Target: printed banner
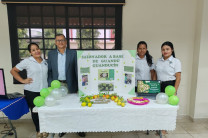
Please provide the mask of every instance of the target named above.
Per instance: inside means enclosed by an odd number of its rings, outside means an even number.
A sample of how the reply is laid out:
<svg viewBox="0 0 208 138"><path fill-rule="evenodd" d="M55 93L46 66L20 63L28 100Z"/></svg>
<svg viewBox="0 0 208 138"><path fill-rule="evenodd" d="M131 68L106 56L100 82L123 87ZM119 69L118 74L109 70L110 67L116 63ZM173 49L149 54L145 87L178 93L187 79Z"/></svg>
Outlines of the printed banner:
<svg viewBox="0 0 208 138"><path fill-rule="evenodd" d="M86 95L90 95L97 94L100 92L109 92L109 94L113 93L117 93L117 94L122 96L135 95L135 61L136 51L134 50L124 50L102 51L88 51L78 50L77 52L78 66L78 70L79 92L79 96Z"/></svg>
<svg viewBox="0 0 208 138"><path fill-rule="evenodd" d="M155 81L149 80L141 80L143 81L138 81L137 84L137 92L140 93L159 93L160 91L160 81L156 81L155 79Z"/></svg>

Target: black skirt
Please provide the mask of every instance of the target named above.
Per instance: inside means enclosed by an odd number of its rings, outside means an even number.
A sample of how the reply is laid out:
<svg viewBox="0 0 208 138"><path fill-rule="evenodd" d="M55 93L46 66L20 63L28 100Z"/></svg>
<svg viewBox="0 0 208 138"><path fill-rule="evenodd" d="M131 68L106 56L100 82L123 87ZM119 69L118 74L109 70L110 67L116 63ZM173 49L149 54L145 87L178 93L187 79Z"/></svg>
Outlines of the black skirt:
<svg viewBox="0 0 208 138"><path fill-rule="evenodd" d="M165 92L165 90L166 86L170 85L175 86L175 80L171 80L173 81L165 81L161 83L161 92Z"/></svg>

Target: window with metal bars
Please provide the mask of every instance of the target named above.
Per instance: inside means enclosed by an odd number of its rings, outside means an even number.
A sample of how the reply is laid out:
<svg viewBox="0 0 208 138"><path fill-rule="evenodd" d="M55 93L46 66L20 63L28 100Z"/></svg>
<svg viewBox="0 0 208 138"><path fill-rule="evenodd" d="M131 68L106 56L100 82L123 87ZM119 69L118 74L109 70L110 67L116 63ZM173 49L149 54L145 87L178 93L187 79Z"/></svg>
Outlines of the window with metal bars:
<svg viewBox="0 0 208 138"><path fill-rule="evenodd" d="M44 54L44 58L48 59L47 58L47 54L49 50L56 48L54 44L54 39L56 34L65 34L67 41L67 45L69 49L116 49L120 49L120 46L115 46L115 40L119 41L121 39L115 39L116 27L116 6L80 6L73 6L39 5L35 6L25 5L21 5L16 7L16 27L19 51L19 55L20 59L26 58L29 54L26 49L29 42L34 42L38 43L40 47Z"/></svg>
<svg viewBox="0 0 208 138"><path fill-rule="evenodd" d="M34 42L38 44L43 54L42 56L46 59L49 51L56 48L55 43L55 34L65 34L67 41L67 47L70 49L95 50L121 50L122 14L122 5L60 5L28 4L7 4L9 24L10 36L10 43L11 47L12 65L14 66L18 63L23 59L29 56L29 52L27 50L27 46L30 42Z"/></svg>

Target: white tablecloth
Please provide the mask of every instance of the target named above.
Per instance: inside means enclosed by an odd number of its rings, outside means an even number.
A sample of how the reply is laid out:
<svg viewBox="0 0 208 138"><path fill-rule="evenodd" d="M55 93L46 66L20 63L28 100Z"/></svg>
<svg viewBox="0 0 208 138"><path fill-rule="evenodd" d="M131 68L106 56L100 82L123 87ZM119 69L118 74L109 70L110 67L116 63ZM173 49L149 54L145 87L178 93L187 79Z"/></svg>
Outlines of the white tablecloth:
<svg viewBox="0 0 208 138"><path fill-rule="evenodd" d="M113 132L122 131L155 130L174 130L176 126L176 119L178 106L173 106L166 104L164 105L155 103L155 100L150 100L150 104L140 106L138 105L134 105L127 103L125 107L117 106L115 102L111 101L110 103L106 104L93 104L92 107L82 107L77 94L71 94L57 101L58 102L55 106L51 107L47 107L45 106L38 108L39 117L40 125L40 131L43 132L55 133L68 132Z"/></svg>

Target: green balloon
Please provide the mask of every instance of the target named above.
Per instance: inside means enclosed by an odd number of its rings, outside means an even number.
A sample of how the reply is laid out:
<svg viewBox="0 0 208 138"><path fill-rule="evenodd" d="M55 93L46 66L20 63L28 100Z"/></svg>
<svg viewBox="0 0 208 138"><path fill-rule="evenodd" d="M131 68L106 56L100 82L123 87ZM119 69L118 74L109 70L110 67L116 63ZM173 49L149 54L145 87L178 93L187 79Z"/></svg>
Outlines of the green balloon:
<svg viewBox="0 0 208 138"><path fill-rule="evenodd" d="M44 98L40 96L37 96L33 101L34 105L38 107L43 106L45 102Z"/></svg>
<svg viewBox="0 0 208 138"><path fill-rule="evenodd" d="M169 104L172 105L178 105L179 101L179 98L176 96L174 95L170 97L169 97L168 101L169 99Z"/></svg>
<svg viewBox="0 0 208 138"><path fill-rule="evenodd" d="M47 88L43 88L42 90L41 88L40 95L45 98L50 94L50 93L48 89Z"/></svg>
<svg viewBox="0 0 208 138"><path fill-rule="evenodd" d="M58 80L53 80L51 83L51 87L54 88L58 88L62 85L61 84Z"/></svg>
<svg viewBox="0 0 208 138"><path fill-rule="evenodd" d="M53 89L52 87L50 87L47 88L49 92L49 95Z"/></svg>
<svg viewBox="0 0 208 138"><path fill-rule="evenodd" d="M175 94L176 91L174 86L168 85L170 86L166 86L165 91L165 92L169 97Z"/></svg>

